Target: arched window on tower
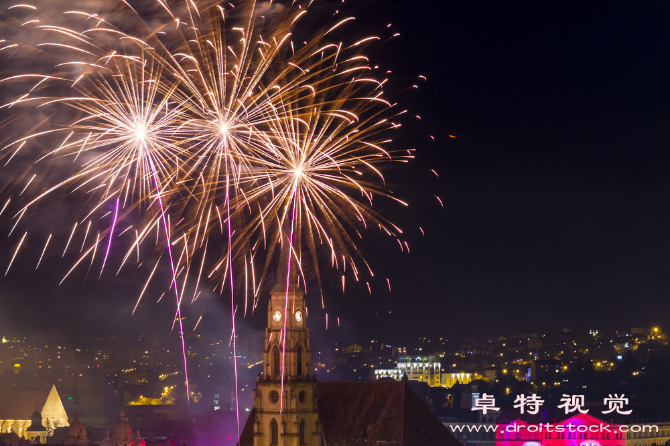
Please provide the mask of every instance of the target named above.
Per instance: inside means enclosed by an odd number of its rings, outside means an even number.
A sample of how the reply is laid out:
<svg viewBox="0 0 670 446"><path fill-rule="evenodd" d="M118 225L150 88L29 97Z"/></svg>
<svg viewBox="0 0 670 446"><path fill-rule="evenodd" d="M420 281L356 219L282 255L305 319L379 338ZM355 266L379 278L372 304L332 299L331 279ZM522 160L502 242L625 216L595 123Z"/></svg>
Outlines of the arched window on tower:
<svg viewBox="0 0 670 446"><path fill-rule="evenodd" d="M279 439L278 426L277 421L273 418L270 423L270 444L273 445L278 445L278 437Z"/></svg>
<svg viewBox="0 0 670 446"><path fill-rule="evenodd" d="M300 423L299 430L299 444L302 445L306 445L305 438L305 419L302 419Z"/></svg>
<svg viewBox="0 0 670 446"><path fill-rule="evenodd" d="M280 375L281 371L280 358L280 354L278 346L274 346L272 350L272 369L273 375L278 376Z"/></svg>
<svg viewBox="0 0 670 446"><path fill-rule="evenodd" d="M297 375L302 377L303 373L303 367L302 363L303 357L303 349L301 345L298 349L297 356Z"/></svg>

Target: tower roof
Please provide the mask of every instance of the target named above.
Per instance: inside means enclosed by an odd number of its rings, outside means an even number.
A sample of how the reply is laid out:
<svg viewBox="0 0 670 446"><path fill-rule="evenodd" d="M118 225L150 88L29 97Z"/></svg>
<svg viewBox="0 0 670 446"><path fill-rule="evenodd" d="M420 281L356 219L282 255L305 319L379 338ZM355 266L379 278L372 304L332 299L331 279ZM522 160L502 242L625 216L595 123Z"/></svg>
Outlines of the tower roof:
<svg viewBox="0 0 670 446"><path fill-rule="evenodd" d="M27 433L28 431L33 432L45 431L47 430L42 424L42 416L40 412L39 411L35 411L31 416L31 425L26 429Z"/></svg>
<svg viewBox="0 0 670 446"><path fill-rule="evenodd" d="M78 414L75 414L73 423L69 426L66 433L66 437L64 441L64 445L85 445L90 443L88 439L87 432L84 426L79 421Z"/></svg>
<svg viewBox="0 0 670 446"><path fill-rule="evenodd" d="M120 419L113 428L112 433L112 443L115 445L121 444L133 441L133 434L132 429L129 424L125 421L124 414L125 416L123 409L120 414Z"/></svg>

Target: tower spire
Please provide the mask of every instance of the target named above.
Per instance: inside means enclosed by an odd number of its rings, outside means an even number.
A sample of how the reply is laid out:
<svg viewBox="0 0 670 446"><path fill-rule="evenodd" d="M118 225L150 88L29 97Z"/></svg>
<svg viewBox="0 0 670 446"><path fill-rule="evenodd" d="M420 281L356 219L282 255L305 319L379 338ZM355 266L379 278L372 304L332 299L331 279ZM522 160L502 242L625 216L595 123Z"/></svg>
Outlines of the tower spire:
<svg viewBox="0 0 670 446"><path fill-rule="evenodd" d="M301 240L294 234L293 252L289 251L291 243L285 228L282 232L283 237L276 272L275 281L268 304L268 323L265 333L265 346L263 354L263 375L259 375L254 395L255 420L253 446L282 445L296 445L319 446L322 438L319 428L316 394L316 382L311 372L311 353L306 308L304 298L305 291L300 284L300 271L299 262L295 254L301 250L295 247Z"/></svg>
<svg viewBox="0 0 670 446"><path fill-rule="evenodd" d="M300 294L305 294L304 288L300 285L300 268L296 256L295 245L291 253L290 239L286 231L282 231L282 242L280 250L279 262L277 266L277 270L275 279L275 283L271 291L271 295L275 295L281 293L285 293L287 289L287 277L290 281L289 293ZM291 257L290 266L290 279L289 276L289 252Z"/></svg>

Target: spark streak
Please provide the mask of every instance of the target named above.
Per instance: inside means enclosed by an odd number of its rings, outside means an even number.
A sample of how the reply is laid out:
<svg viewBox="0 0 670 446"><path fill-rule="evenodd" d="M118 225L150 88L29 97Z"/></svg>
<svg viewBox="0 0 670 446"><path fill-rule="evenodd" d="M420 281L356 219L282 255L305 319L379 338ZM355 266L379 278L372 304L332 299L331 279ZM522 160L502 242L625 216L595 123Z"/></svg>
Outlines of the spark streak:
<svg viewBox="0 0 670 446"><path fill-rule="evenodd" d="M5 273L5 277L6 276L14 261L23 242L27 235L27 232L25 232L18 245L17 246L15 251L9 264Z"/></svg>

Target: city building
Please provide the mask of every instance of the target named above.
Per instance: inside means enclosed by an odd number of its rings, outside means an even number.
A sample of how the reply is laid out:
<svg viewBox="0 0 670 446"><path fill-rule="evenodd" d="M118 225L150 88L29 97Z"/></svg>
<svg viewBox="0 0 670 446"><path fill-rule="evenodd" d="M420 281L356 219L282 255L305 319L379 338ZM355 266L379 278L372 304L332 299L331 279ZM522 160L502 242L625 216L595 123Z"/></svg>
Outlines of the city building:
<svg viewBox="0 0 670 446"><path fill-rule="evenodd" d="M481 379L481 375L477 375L475 378L475 374L467 372L456 372L452 373L441 373L441 383L442 387L450 388L456 384L468 384L474 379Z"/></svg>
<svg viewBox="0 0 670 446"><path fill-rule="evenodd" d="M129 360L133 367L144 368L149 367L155 363L155 358L154 360L155 353L153 348L130 348L129 353Z"/></svg>
<svg viewBox="0 0 670 446"><path fill-rule="evenodd" d="M424 382L433 387L441 387L441 365L439 357L434 355L423 356L407 355L399 355L397 368L408 377L409 380Z"/></svg>
<svg viewBox="0 0 670 446"><path fill-rule="evenodd" d="M406 375L400 370L396 369L376 369L374 372L374 376L375 380L384 379L392 379L398 381L402 381Z"/></svg>
<svg viewBox="0 0 670 446"><path fill-rule="evenodd" d="M539 386L552 386L559 385L563 378L563 367L561 361L553 359L547 359L545 360L536 360L532 362L531 367L530 382Z"/></svg>
<svg viewBox="0 0 670 446"><path fill-rule="evenodd" d="M33 419L36 413L42 418L39 424L47 430L47 436L53 435L53 429L60 427L65 427L69 426L68 418L61 400L55 386L52 386L50 390L34 391L0 391L0 433L15 433L20 437L26 437L26 429L36 426Z"/></svg>
<svg viewBox="0 0 670 446"><path fill-rule="evenodd" d="M440 372L440 363L408 362L402 362L398 361L398 368L392 369L375 369L374 374L374 380L387 379L393 379L397 381L402 381L405 377L409 380L425 382L432 387L442 387L449 388L457 384L468 384L474 380L484 378L484 376L478 373L461 371L457 372ZM438 356L430 356L428 357L407 357L410 358L434 358Z"/></svg>
<svg viewBox="0 0 670 446"><path fill-rule="evenodd" d="M626 435L625 446L661 446L670 444L670 422L666 421L661 422L653 420L638 424L657 426L658 430L656 431L647 430L636 432L627 432Z"/></svg>
<svg viewBox="0 0 670 446"><path fill-rule="evenodd" d="M100 427L107 426L115 420L123 404L123 380L119 377L114 376L91 375L78 377L78 411L82 414L81 418L81 422L90 427Z"/></svg>

